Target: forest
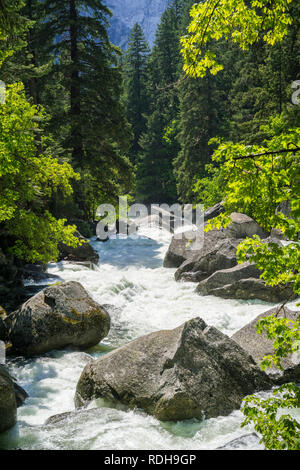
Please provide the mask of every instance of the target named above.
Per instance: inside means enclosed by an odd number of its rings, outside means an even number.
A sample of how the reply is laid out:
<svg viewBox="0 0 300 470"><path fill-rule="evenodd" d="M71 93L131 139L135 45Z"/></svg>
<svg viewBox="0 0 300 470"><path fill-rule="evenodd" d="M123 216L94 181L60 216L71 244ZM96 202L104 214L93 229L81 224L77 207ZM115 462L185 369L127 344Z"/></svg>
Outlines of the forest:
<svg viewBox="0 0 300 470"><path fill-rule="evenodd" d="M96 209L102 204L111 204L117 208L120 196L126 196L131 203L152 204L203 204L206 210L222 203L221 213L206 223L205 232L230 229L233 213L246 214L271 236L279 233L286 243L278 243L256 234L242 238L234 248L236 264L254 263L265 285L277 290L270 302L284 306L300 296L299 258L300 208L300 4L295 0L253 0L249 1L211 0L171 0L159 22L153 47L148 44L141 26L137 22L131 31L126 51L110 42L109 29L112 13L102 0L0 0L0 319L19 307L23 302L24 271L62 260L62 246L79 249L95 236L95 225L100 220ZM252 394L251 386L243 405L244 427L252 423L267 449L300 449L299 420L285 413L277 420L278 409L300 409L300 396L297 376L287 383L278 381L275 396L264 400ZM277 313L273 316L264 318L258 324L258 332L265 332L273 344L273 355L264 356L261 368L276 367L282 370L282 361L299 350L299 314L293 321ZM280 286L289 286L289 295L279 297ZM165 418L161 409L155 416ZM200 418L197 413L187 418ZM168 266L179 268L181 263ZM194 265L191 271L198 273Z"/></svg>

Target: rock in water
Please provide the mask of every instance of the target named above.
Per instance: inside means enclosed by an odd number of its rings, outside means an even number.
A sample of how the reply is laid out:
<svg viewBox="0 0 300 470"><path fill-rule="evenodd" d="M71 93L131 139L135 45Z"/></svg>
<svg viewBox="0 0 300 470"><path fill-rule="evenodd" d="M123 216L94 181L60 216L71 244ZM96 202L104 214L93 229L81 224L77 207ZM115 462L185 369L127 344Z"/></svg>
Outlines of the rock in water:
<svg viewBox="0 0 300 470"><path fill-rule="evenodd" d="M213 295L214 291L219 289L222 287L227 286L232 284L236 285L236 283L242 279L250 279L248 278L260 279L261 271L257 269L254 265L247 262L233 267L228 269L222 269L215 272L210 276L204 280L200 282L197 287L197 291L203 295Z"/></svg>
<svg viewBox="0 0 300 470"><path fill-rule="evenodd" d="M14 381L14 388L16 400L17 406L18 407L22 406L25 401L29 396L27 392L19 385Z"/></svg>
<svg viewBox="0 0 300 470"><path fill-rule="evenodd" d="M86 348L96 345L108 334L110 327L110 315L92 299L80 283L72 281L49 287L40 292L23 304L20 309L10 315L6 321L8 328L8 336L14 352L26 356L42 354L51 350L71 346Z"/></svg>
<svg viewBox="0 0 300 470"><path fill-rule="evenodd" d="M15 425L17 416L17 406L14 385L13 381L8 372L4 366L0 365L0 433L10 428Z"/></svg>
<svg viewBox="0 0 300 470"><path fill-rule="evenodd" d="M260 334L258 335L255 328L259 320L265 317L275 314L280 318L284 316L289 319L295 321L300 313L299 311L292 311L285 307L279 311L279 307L270 310L260 315L233 335L232 338L236 342L247 351L248 351L258 364L260 364L264 356L273 354L273 342L267 338L266 333ZM268 368L266 371L277 385L290 382L300 382L300 353L296 354L296 353L289 357L285 358L281 361L283 367L282 371L276 368Z"/></svg>
<svg viewBox="0 0 300 470"><path fill-rule="evenodd" d="M204 233L202 248L193 250L193 247L185 236L180 239L173 238L165 257L164 262L164 267L169 268L181 268L176 275L177 280L181 279L183 273L191 272L206 271L205 265L208 263L214 263L208 271L207 276L213 273L215 270L233 267L237 263L235 254L236 248L240 242L247 237L253 237L253 235L258 235L264 240L268 235L253 219L244 214L238 213L232 213L230 216L232 221L227 229L213 230ZM213 218L216 214L214 216L214 208L211 208L212 214L205 217ZM203 231L204 227L199 227L199 231ZM217 207L217 211L222 209ZM225 253L223 257L222 249Z"/></svg>
<svg viewBox="0 0 300 470"><path fill-rule="evenodd" d="M223 446L216 449L217 450L248 450L260 448L260 449L264 449L264 447L260 444L260 440L259 436L255 433L251 433L240 437L233 440L229 442Z"/></svg>
<svg viewBox="0 0 300 470"><path fill-rule="evenodd" d="M219 270L231 268L237 265L236 251L239 244L242 240L223 238L224 236L223 232L218 232L218 239L215 231L205 233L203 249L195 253L195 255L181 264L175 273L175 280L188 280L192 279L195 282L199 282L207 278L217 271Z"/></svg>
<svg viewBox="0 0 300 470"><path fill-rule="evenodd" d="M82 407L93 399L102 397L114 402L120 402L132 408L140 408L162 421L170 420L199 419L227 415L235 409L239 408L243 397L256 391L270 388L270 381L267 375L259 369L250 355L235 342L215 328L207 326L201 318L195 318L173 330L155 332L140 338L88 364L83 371L77 386L75 402L77 408Z"/></svg>
<svg viewBox="0 0 300 470"><path fill-rule="evenodd" d="M171 243L165 256L163 266L167 268L177 268L187 261L191 262L192 265L185 269L184 273L188 270L193 270L192 267L198 259L204 256L213 250L215 250L217 245L227 239L226 235L220 230L212 230L204 233L203 238L203 246L201 250L193 250L193 244L189 242L188 236L184 232L181 238L177 238L173 237Z"/></svg>
<svg viewBox="0 0 300 470"><path fill-rule="evenodd" d="M216 272L206 279L201 281L195 290L202 295L212 295L227 299L234 299L251 300L258 299L266 302L270 302L274 303L296 298L293 292L291 284L284 285L270 286L266 285L265 280L259 279L260 273L253 265L248 265L246 263L233 267L235 268L221 270Z"/></svg>

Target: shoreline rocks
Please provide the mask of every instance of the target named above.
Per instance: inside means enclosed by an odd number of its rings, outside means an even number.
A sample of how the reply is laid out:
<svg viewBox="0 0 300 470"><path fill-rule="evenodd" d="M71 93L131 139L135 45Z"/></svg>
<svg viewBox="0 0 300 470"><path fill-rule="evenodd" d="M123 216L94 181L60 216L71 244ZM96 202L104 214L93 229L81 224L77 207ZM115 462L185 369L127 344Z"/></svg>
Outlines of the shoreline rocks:
<svg viewBox="0 0 300 470"><path fill-rule="evenodd" d="M77 385L75 400L76 408L81 408L93 399L102 398L134 408L140 408L162 421L173 420L181 420L195 418L200 419L227 415L235 409L239 408L243 397L256 391L270 389L271 382L266 374L260 370L250 355L234 341L213 327L208 327L202 319L195 318L173 330L160 331L141 337L93 362L86 366Z"/></svg>
<svg viewBox="0 0 300 470"><path fill-rule="evenodd" d="M266 333L257 334L255 327L260 319L271 315L276 314L279 318L284 316L289 319L294 320L300 315L300 311L293 311L285 307L279 311L280 307L275 307L260 315L233 335L231 339L235 341L251 355L258 365L260 364L264 356L273 354L273 342L267 338ZM266 372L275 384L279 385L290 382L300 382L300 353L292 355L294 356L282 359L283 372L277 368L268 368Z"/></svg>
<svg viewBox="0 0 300 470"><path fill-rule="evenodd" d="M201 281L195 290L202 295L213 295L227 299L232 298L244 300L249 300L258 299L263 301L277 303L290 298L292 300L297 297L293 293L292 285L287 285L267 286L264 280L260 279L261 272L253 264L243 263L232 268L220 270L215 272L209 277Z"/></svg>
<svg viewBox="0 0 300 470"><path fill-rule="evenodd" d="M12 345L12 352L26 356L32 356L44 353L54 349L60 349L67 346L73 346L81 348L88 348L97 344L108 334L110 327L110 315L92 299L80 283L71 281L48 287L31 298L16 311L9 315L5 322L8 332L8 337Z"/></svg>
<svg viewBox="0 0 300 470"><path fill-rule="evenodd" d="M227 229L214 229L208 232L204 232L203 248L192 250L193 246L184 235L179 239L173 238L164 259L163 266L167 268L177 268L174 276L176 281L198 282L196 290L200 295L213 295L227 299L231 298L245 300L251 300L258 299L263 301L275 303L296 298L290 285L269 286L260 278L261 272L253 266L251 268L247 262L239 266L236 255L238 245L247 237L260 236L264 243L275 243L281 246L281 241L277 238L271 237L251 218L244 214L233 212L230 216L232 221ZM221 204L207 210L213 219L223 207Z"/></svg>

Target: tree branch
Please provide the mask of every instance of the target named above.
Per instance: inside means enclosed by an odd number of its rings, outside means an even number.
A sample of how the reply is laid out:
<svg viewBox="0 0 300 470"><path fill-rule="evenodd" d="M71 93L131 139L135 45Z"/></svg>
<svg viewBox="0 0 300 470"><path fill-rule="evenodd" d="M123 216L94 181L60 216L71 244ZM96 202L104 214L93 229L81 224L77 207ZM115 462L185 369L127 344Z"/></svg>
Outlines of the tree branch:
<svg viewBox="0 0 300 470"><path fill-rule="evenodd" d="M235 157L234 160L249 159L254 159L262 156L275 155L281 154L284 153L296 153L300 151L300 147L297 147L293 149L283 149L275 151L269 151L261 153L255 154L251 154L243 156Z"/></svg>

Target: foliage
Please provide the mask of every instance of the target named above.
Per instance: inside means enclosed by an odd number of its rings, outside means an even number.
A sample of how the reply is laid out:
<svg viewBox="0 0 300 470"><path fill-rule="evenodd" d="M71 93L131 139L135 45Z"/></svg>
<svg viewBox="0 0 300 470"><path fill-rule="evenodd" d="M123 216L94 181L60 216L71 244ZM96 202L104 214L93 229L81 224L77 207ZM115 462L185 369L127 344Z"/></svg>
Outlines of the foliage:
<svg viewBox="0 0 300 470"><path fill-rule="evenodd" d="M273 393L273 397L266 399L262 399L258 397L252 396L247 397L244 401L243 412L246 417L242 425L243 427L251 423L255 423L255 430L263 436L262 442L267 450L300 450L300 425L298 421L289 414L285 414L285 410L299 408L300 406L300 387L292 384L287 384L276 389Z"/></svg>
<svg viewBox="0 0 300 470"><path fill-rule="evenodd" d="M299 385L289 383L277 388L273 391L273 397L264 399L254 395L246 397L242 409L245 418L241 427L253 423L256 431L262 435L261 443L264 443L266 449L275 450L280 450L284 449L293 450L300 450L300 424L298 418L287 413L287 410L291 410L300 408L300 389ZM285 317L279 318L279 310L276 315L271 315L262 319L257 323L256 327L258 334L266 333L268 339L273 341L273 345L274 353L263 358L261 365L262 369L273 366L283 369L282 364L282 359L292 354L299 354L300 338L300 314L294 322Z"/></svg>
<svg viewBox="0 0 300 470"><path fill-rule="evenodd" d="M250 146L231 142L223 143L219 141L219 146L214 155L215 160L221 163L226 181L224 204L226 212L209 223L207 228L226 226L230 223L230 213L235 211L249 214L269 232L273 227L281 230L291 241L284 245L273 242L267 244L257 236L246 238L237 248L237 258L239 263L248 261L255 264L262 272L261 276L268 285L291 283L295 294L300 295L300 278L299 269L300 247L298 241L300 208L299 187L300 134L299 128L287 129L283 116L271 119L269 126L265 126L264 131L268 136L263 146ZM256 430L262 434L262 441L268 449L289 448L287 449L299 449L299 441L297 437L299 430L299 423L289 415L284 415L277 419L278 410L285 408L294 408L300 405L299 389L292 384L275 391L276 398L264 400L254 396L247 397L243 411L246 417L243 425L253 422ZM261 320L257 327L259 334L266 330L268 339L273 340L274 355L263 358L262 368L273 366L281 367L281 359L299 350L300 338L300 315L295 322L271 316ZM289 201L290 209L289 214L282 214L279 204Z"/></svg>
<svg viewBox="0 0 300 470"><path fill-rule="evenodd" d="M268 339L273 341L273 349L274 351L272 355L265 356L261 364L263 371L268 367L275 366L283 370L282 363L281 364L282 358L297 352L299 350L300 340L300 315L294 322L287 318L286 317L278 318L278 315L273 315L260 319L256 327L258 335L266 331Z"/></svg>
<svg viewBox="0 0 300 470"><path fill-rule="evenodd" d="M219 146L212 157L219 167L214 173L211 184L214 188L221 173L225 180L224 195L225 213L206 225L206 230L216 227L227 227L230 222L230 213L236 211L251 215L265 230L278 229L291 241L286 244L266 243L257 236L245 239L238 247L237 258L240 263L247 261L254 263L262 272L261 277L271 286L291 282L295 294L300 295L299 257L300 249L298 241L300 210L299 185L300 133L299 127L288 127L288 120L284 114L279 117L269 117L275 112L282 113L284 83L282 78L283 58L282 41L291 32L292 16L297 10L290 8L291 0L277 0L271 3L264 0L253 0L249 2L226 0L208 0L194 5L191 10L192 19L186 35L182 39L182 51L184 58L184 68L187 74L193 77L204 77L208 70L213 76L224 69L219 63L213 45L223 39L235 43L244 51L251 49L251 53L245 56L243 71L235 98L231 99L236 114L237 126L233 120L233 133L240 138L240 142L222 142L221 138L211 141ZM262 441L267 449L300 449L299 422L290 415L280 413L283 409L300 407L300 388L290 383L275 390L273 399L263 399L253 396L246 398L243 410L245 417L244 425L254 423L256 430L262 434ZM257 328L259 333L266 331L267 337L274 341L274 354L263 359L262 367L276 366L281 368L281 359L299 350L299 316L295 322L272 316L259 321ZM267 97L269 92L263 81L269 76L270 89L278 98L279 109L274 106L275 100ZM254 50L253 44L260 46L261 57L254 53L256 67L248 60ZM289 213L282 214L280 204L288 202L290 207ZM263 52L260 44L273 45L279 44L278 48L271 51L265 46ZM204 182L200 180L196 186L197 191ZM268 115L268 125L261 126ZM295 44L296 27L291 44ZM246 90L240 90L244 80ZM249 88L249 75L253 81ZM287 62L288 66L293 63L292 59ZM257 75L257 69L262 76Z"/></svg>
<svg viewBox="0 0 300 470"><path fill-rule="evenodd" d="M205 209L209 208L222 201L226 184L225 173L222 166L217 166L213 164L206 165L206 170L207 176L197 180L194 186L193 191L194 191L196 200L200 203L204 204Z"/></svg>
<svg viewBox="0 0 300 470"><path fill-rule="evenodd" d="M108 23L111 13L101 0L61 1L46 0L42 6L41 18L35 24L34 32L35 45L38 41L41 45L35 55L38 67L42 67L44 58L52 57L53 66L48 75L38 77L36 81L40 102L51 117L47 130L51 132L55 140L51 145L60 156L61 160L70 162L75 169L80 172L81 180L74 185L74 198L78 212L77 217L88 220L93 217L95 206L103 200L117 199L119 192L129 191L132 184L132 167L126 155L128 150L131 133L120 98L122 94L122 81L121 68L119 63L121 51L110 43L107 34ZM32 13L36 16L41 5L33 4ZM58 206L53 202L54 209ZM59 209L64 210L61 204Z"/></svg>
<svg viewBox="0 0 300 470"><path fill-rule="evenodd" d="M188 30L188 34L182 37L182 51L184 58L184 69L186 73L194 77L204 77L207 71L214 75L224 68L216 61L216 53L207 46L214 40L218 41L223 38L230 39L243 50L248 50L250 46L257 42L261 39L269 45L273 45L281 41L288 34L288 29L292 22L289 9L292 0L278 0L271 2L267 0L252 0L248 2L237 0L208 0L194 5L191 10L191 21Z"/></svg>
<svg viewBox="0 0 300 470"><path fill-rule="evenodd" d="M0 0L0 67L6 58L12 55L15 49L23 46L22 40L18 36L26 30L30 26L30 22L23 17L20 12L25 3L24 0Z"/></svg>
<svg viewBox="0 0 300 470"><path fill-rule="evenodd" d="M300 128L285 130L283 118L278 117L271 120L270 124L264 128L269 137L262 146L235 144L231 142L223 143L219 141L219 148L215 151L213 159L221 163L227 182L224 195L226 214L213 220L207 227L223 225L227 215L226 224L230 223L228 217L233 211L245 213L251 216L267 231L276 228L282 231L292 242L283 247L275 243L265 244L258 236L246 239L239 245L237 254L239 262L249 261L255 263L263 271L262 278L270 285L275 285L292 281L295 293L300 294L300 284L297 263L300 252L300 247L298 243L298 233L300 229L299 169L300 153ZM287 216L276 210L277 206L286 201L290 201L290 214Z"/></svg>
<svg viewBox="0 0 300 470"><path fill-rule="evenodd" d="M32 262L47 262L58 257L58 251L57 246L60 241L70 244L77 245L77 239L73 235L75 227L65 225L65 219L58 220L53 217L48 209L49 198L58 188L68 195L72 193L71 179L78 179L78 175L73 170L71 166L66 163L60 164L57 159L47 155L39 154L36 145L36 135L39 131L38 122L43 119L43 111L32 105L26 100L22 83L8 86L5 104L0 106L0 231L9 233L11 243L10 252L20 259Z"/></svg>

